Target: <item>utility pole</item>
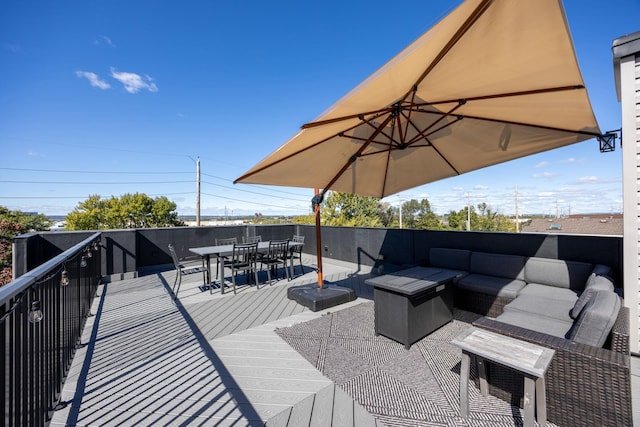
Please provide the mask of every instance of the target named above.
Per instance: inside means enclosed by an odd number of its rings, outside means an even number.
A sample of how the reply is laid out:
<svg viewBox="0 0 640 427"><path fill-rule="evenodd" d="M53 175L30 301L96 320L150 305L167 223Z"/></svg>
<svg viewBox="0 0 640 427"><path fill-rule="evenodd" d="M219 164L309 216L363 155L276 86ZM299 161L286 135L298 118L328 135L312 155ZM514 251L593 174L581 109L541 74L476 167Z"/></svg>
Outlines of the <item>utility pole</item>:
<svg viewBox="0 0 640 427"><path fill-rule="evenodd" d="M402 200L399 195L399 228L401 229L403 228L402 215Z"/></svg>
<svg viewBox="0 0 640 427"><path fill-rule="evenodd" d="M515 190L515 226L517 234L520 231L519 226L519 220L518 201L518 190L516 185Z"/></svg>
<svg viewBox="0 0 640 427"><path fill-rule="evenodd" d="M201 182L201 176L200 161L198 156L196 163L196 226L200 226L201 224L200 210Z"/></svg>
<svg viewBox="0 0 640 427"><path fill-rule="evenodd" d="M471 230L470 213L470 200L469 193L467 193L467 221L466 225L467 231L469 231Z"/></svg>

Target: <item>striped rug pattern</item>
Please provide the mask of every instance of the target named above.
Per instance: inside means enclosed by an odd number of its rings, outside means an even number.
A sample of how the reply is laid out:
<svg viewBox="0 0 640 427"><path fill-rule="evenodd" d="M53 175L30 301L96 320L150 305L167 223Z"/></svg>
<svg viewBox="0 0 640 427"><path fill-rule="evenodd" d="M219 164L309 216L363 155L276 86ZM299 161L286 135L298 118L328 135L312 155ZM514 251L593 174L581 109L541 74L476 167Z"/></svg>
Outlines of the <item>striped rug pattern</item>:
<svg viewBox="0 0 640 427"><path fill-rule="evenodd" d="M356 306L330 313L314 320L277 330L278 335L386 426L522 426L522 410L492 396L483 397L472 381L470 385L470 415L466 421L459 416L459 377L461 354L458 348L450 344L451 340L467 328L479 315L456 309L453 321L419 341L406 350L404 345L384 337L374 335L374 302L366 302ZM472 363L471 375L473 379L477 378L477 373Z"/></svg>

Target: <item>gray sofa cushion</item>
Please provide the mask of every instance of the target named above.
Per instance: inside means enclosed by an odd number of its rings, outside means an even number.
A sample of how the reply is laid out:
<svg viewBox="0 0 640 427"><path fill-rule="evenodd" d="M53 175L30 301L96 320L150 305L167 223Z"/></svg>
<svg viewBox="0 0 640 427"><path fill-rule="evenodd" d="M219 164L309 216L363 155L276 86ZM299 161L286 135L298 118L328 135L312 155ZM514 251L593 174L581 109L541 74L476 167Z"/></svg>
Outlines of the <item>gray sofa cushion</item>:
<svg viewBox="0 0 640 427"><path fill-rule="evenodd" d="M605 291L614 292L614 284L608 277L596 275L591 275L584 290L576 302L570 313L571 317L575 319L577 318L590 299L594 296L597 291Z"/></svg>
<svg viewBox="0 0 640 427"><path fill-rule="evenodd" d="M458 280L456 286L462 289L483 293L489 295L511 298L515 298L523 287L527 284L522 280L476 274L470 274Z"/></svg>
<svg viewBox="0 0 640 427"><path fill-rule="evenodd" d="M506 278L524 281L524 269L526 258L522 256L498 254L479 252L472 252L470 262L470 272L476 274Z"/></svg>
<svg viewBox="0 0 640 427"><path fill-rule="evenodd" d="M454 270L458 270L468 272L470 263L471 251L462 249L438 248L430 248L429 263L433 266Z"/></svg>
<svg viewBox="0 0 640 427"><path fill-rule="evenodd" d="M580 290L584 289L587 280L593 269L592 265L588 263L569 261L536 257L531 257L526 261L525 270L525 280L529 283L536 283L544 285Z"/></svg>
<svg viewBox="0 0 640 427"><path fill-rule="evenodd" d="M564 338L570 330L572 326L572 323L566 322L536 314L516 311L506 311L495 319L501 322L539 332L562 338Z"/></svg>
<svg viewBox="0 0 640 427"><path fill-rule="evenodd" d="M570 312L574 305L571 300L556 299L533 295L519 295L516 299L505 306L504 311L511 311L536 314L555 319L569 323L573 323Z"/></svg>
<svg viewBox="0 0 640 427"><path fill-rule="evenodd" d="M567 335L567 338L575 342L599 347L603 346L616 320L621 304L620 299L616 293L607 291L597 291L589 300L586 305L581 311L579 316L574 322L573 326Z"/></svg>
<svg viewBox="0 0 640 427"><path fill-rule="evenodd" d="M578 298L580 291L572 289L555 287L534 283L529 283L520 291L519 295L533 295L553 299L557 299L567 301L571 304L575 304Z"/></svg>

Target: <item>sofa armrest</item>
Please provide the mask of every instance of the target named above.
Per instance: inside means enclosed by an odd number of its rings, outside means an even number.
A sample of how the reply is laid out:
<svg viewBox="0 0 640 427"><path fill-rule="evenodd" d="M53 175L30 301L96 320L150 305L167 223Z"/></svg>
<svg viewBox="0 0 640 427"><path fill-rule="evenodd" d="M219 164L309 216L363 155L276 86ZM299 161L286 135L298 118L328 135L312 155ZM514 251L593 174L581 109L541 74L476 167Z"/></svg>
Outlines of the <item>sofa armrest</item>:
<svg viewBox="0 0 640 427"><path fill-rule="evenodd" d="M563 338L558 337L504 323L494 319L486 317L482 317L475 321L473 325L487 330L544 346L555 350L581 354L587 357L610 363L625 365L629 365L629 351L612 350L605 348L599 348L584 344L575 343ZM627 307L621 307L617 320L612 329L610 336L612 344L621 349L628 348L629 344L629 334L628 321L629 313Z"/></svg>
<svg viewBox="0 0 640 427"><path fill-rule="evenodd" d="M630 334L629 311L628 307L622 306L619 312L617 319L612 328L610 335L611 342L609 347L612 351L626 354L630 354Z"/></svg>
<svg viewBox="0 0 640 427"><path fill-rule="evenodd" d="M594 425L605 426L631 425L632 415L631 407L630 358L628 351L616 351L572 342L565 339L507 324L496 320L484 317L472 322L474 326L519 339L538 344L556 351L555 355L546 376L547 380L548 419L558 425L583 425L587 418ZM521 397L522 383L520 379L516 381L515 374L499 366L490 366L489 376L492 394L509 401ZM628 347L629 336L628 331L628 308L622 306L611 335L612 346L623 349Z"/></svg>

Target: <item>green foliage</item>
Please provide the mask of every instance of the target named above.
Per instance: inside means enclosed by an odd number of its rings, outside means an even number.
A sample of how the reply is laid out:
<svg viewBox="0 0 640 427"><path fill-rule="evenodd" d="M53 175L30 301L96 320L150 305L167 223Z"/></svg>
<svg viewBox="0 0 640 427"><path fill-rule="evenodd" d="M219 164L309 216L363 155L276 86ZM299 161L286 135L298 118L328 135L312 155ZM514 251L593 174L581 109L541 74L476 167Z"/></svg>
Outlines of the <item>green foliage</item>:
<svg viewBox="0 0 640 427"><path fill-rule="evenodd" d="M108 199L103 199L98 195L92 195L84 201L80 202L76 208L66 216L66 229L71 230L90 230L161 227L184 226L183 222L179 219L176 210L176 204L163 196L153 199L145 194L139 193L131 194L123 194L120 198L113 196Z"/></svg>
<svg viewBox="0 0 640 427"><path fill-rule="evenodd" d="M426 229L442 229L444 228L437 214L432 209L430 203L426 198L419 201L412 199L403 203L402 206L403 227L407 228Z"/></svg>
<svg viewBox="0 0 640 427"><path fill-rule="evenodd" d="M47 230L50 226L50 222L48 218L42 214L30 214L19 211L12 211L0 205L0 286L10 282L12 279L12 243L14 238L18 235L26 232Z"/></svg>
<svg viewBox="0 0 640 427"><path fill-rule="evenodd" d="M321 211L321 215L322 223L326 225L347 226L374 227L381 227L382 223L379 214L379 199L375 198L331 191L325 199Z"/></svg>
<svg viewBox="0 0 640 427"><path fill-rule="evenodd" d="M494 210L484 202L477 206L477 213L475 208L471 206L470 215L470 228L472 231L511 232L515 232L515 223L508 217ZM448 223L449 229L458 230L467 230L468 207L466 207L457 212L451 211L448 216Z"/></svg>
<svg viewBox="0 0 640 427"><path fill-rule="evenodd" d="M379 204L379 213L381 222L383 227L388 228L395 228L399 227L399 217L398 208L394 207L389 203L385 202Z"/></svg>
<svg viewBox="0 0 640 427"><path fill-rule="evenodd" d="M314 225L315 223L315 215L312 213L306 215L294 217L293 219L293 223L298 224Z"/></svg>
<svg viewBox="0 0 640 427"><path fill-rule="evenodd" d="M329 192L321 207L321 217L323 225L344 226L377 227L394 228L399 227L399 208L393 206L389 203L381 203L379 199L374 198L335 192ZM418 200L412 199L402 204L402 228L441 230L467 230L468 207L465 207L459 211L451 211L447 216L447 221L443 221L433 210L430 203L427 199ZM472 231L492 231L515 232L515 225L510 218L495 211L484 202L475 207L471 207L469 214ZM314 214L310 214L293 218L293 222L299 224L315 224Z"/></svg>

